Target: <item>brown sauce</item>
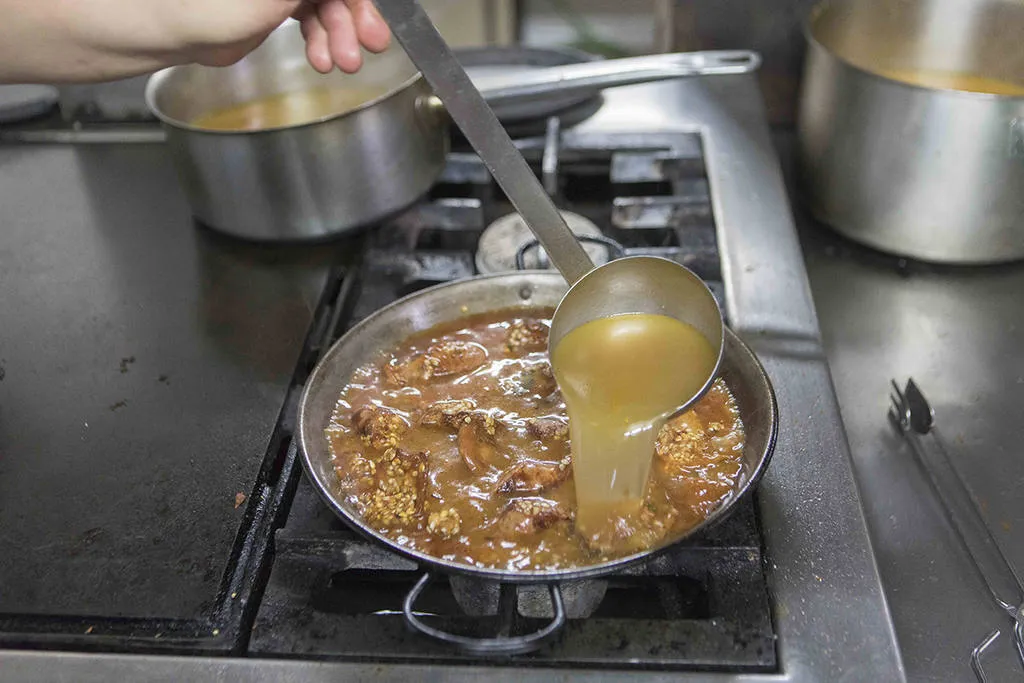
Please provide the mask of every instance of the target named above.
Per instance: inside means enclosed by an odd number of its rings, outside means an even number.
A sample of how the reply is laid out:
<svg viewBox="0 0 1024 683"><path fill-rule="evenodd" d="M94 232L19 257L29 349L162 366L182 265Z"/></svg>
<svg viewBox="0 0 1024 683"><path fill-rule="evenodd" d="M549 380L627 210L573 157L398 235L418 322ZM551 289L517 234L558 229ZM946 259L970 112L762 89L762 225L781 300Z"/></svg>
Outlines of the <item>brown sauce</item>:
<svg viewBox="0 0 1024 683"><path fill-rule="evenodd" d="M414 336L381 358L358 369L341 394L326 434L334 460L338 494L360 513L365 522L397 543L446 560L482 567L517 570L539 570L585 565L662 545L695 527L732 495L743 474L742 453L745 436L735 400L721 379L691 411L670 421L659 431L648 486L638 512L610 520L603 533L584 538L575 527L576 499L565 404L551 373L546 345L551 310L514 310L471 316Z"/></svg>
<svg viewBox="0 0 1024 683"><path fill-rule="evenodd" d="M210 130L256 130L301 125L351 110L383 94L385 90L378 88L350 88L323 87L271 96L202 114L191 121L192 126Z"/></svg>

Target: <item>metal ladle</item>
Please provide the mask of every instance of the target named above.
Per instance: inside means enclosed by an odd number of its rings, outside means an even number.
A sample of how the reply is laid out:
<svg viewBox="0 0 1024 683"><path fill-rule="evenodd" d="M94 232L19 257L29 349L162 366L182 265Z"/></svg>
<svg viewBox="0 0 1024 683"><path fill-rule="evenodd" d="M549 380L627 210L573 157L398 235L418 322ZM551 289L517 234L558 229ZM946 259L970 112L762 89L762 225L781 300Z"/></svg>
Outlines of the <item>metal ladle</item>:
<svg viewBox="0 0 1024 683"><path fill-rule="evenodd" d="M660 257L635 256L616 259L596 268L512 140L416 0L374 0L378 8L399 43L444 104L453 122L458 126L543 247L551 261L571 286L553 316L549 340L550 350L571 330L594 319L625 313L649 313L667 315L694 326L717 350L716 364L699 391L677 408L673 415L684 411L709 389L717 372L724 346L724 326L721 311L712 293L698 276L680 264ZM737 61L736 74L751 70L751 59ZM700 69L695 69L692 75L701 75Z"/></svg>

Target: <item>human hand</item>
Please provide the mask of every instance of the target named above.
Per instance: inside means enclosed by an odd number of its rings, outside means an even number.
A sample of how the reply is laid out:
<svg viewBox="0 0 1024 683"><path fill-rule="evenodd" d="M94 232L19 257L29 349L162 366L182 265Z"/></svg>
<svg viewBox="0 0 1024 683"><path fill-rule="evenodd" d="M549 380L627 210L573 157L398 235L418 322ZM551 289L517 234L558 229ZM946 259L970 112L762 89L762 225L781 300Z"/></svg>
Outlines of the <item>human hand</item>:
<svg viewBox="0 0 1024 683"><path fill-rule="evenodd" d="M362 61L359 45L374 53L385 51L390 43L390 31L371 0L305 0L293 16L300 21L302 34L307 43L306 54L309 62L318 72L327 73L335 66L348 73L353 73L361 67Z"/></svg>
<svg viewBox="0 0 1024 683"><path fill-rule="evenodd" d="M235 63L261 44L267 37L289 14L300 22L301 32L306 42L307 61L319 72L326 73L337 67L348 73L356 72L362 65L361 46L372 52L381 52L388 47L391 33L371 0L260 0L221 0L207 7L201 26L192 29L203 37L196 41L195 61L208 66L225 66Z"/></svg>
<svg viewBox="0 0 1024 683"><path fill-rule="evenodd" d="M149 72L172 65L194 62L212 66L232 65L260 45L290 15L299 20L307 43L307 59L316 70L326 73L336 66L349 73L361 67L360 45L375 53L387 49L391 33L370 0L142 0L76 0L72 2L25 0L0 0L0 82L83 82L112 80Z"/></svg>

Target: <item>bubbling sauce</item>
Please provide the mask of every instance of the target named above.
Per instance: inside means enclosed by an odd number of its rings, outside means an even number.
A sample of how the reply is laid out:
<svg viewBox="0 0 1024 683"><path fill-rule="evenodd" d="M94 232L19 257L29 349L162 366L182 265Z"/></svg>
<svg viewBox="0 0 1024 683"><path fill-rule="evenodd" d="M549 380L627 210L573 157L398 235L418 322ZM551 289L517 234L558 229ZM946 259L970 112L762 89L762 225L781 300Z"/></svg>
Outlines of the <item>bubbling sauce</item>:
<svg viewBox="0 0 1024 683"><path fill-rule="evenodd" d="M980 76L968 73L933 70L899 69L883 69L876 71L879 75L908 84L935 89L942 89L1010 96L1024 96L1024 85L1004 80Z"/></svg>
<svg viewBox="0 0 1024 683"><path fill-rule="evenodd" d="M581 534L576 525L576 493L570 419L549 363L547 345L551 309L516 308L462 318L414 335L356 370L340 393L336 408L325 431L337 480L334 494L361 517L362 522L402 546L465 565L512 570L543 570L588 565L669 543L702 522L729 499L744 480L744 430L735 398L720 378L692 409L664 424L646 456L654 455L642 506L633 514L613 518L597 533ZM686 352L674 347L668 356Z"/></svg>
<svg viewBox="0 0 1024 683"><path fill-rule="evenodd" d="M194 118L190 123L197 128L226 131L255 130L302 125L351 110L383 94L385 90L377 88L352 88L323 87L271 96L206 113Z"/></svg>
<svg viewBox="0 0 1024 683"><path fill-rule="evenodd" d="M654 452L655 440L668 415L690 400L707 382L715 368L717 352L703 334L688 324L666 315L635 313L595 319L572 330L555 347L551 363L569 413L577 504L577 528L584 533L597 532L613 518L636 513L643 501Z"/></svg>

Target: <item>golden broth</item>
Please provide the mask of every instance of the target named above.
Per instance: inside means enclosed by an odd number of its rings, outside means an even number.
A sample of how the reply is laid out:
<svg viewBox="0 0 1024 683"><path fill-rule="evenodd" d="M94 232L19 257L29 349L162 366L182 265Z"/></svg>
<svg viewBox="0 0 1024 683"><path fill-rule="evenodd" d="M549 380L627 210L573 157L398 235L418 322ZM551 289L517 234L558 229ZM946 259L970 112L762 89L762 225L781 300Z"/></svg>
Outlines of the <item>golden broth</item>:
<svg viewBox="0 0 1024 683"><path fill-rule="evenodd" d="M624 314L593 320L569 332L552 352L552 366L568 410L577 504L577 528L585 532L597 531L604 521L630 514L641 504L649 475L656 437L667 416L697 393L713 372L718 353L699 331L687 324L667 316L654 314Z"/></svg>
<svg viewBox="0 0 1024 683"><path fill-rule="evenodd" d="M879 75L905 83L933 89L945 89L1010 96L1024 96L1024 86L1008 81L966 73L932 70L897 69L884 69L876 71Z"/></svg>
<svg viewBox="0 0 1024 683"><path fill-rule="evenodd" d="M255 130L293 126L308 123L353 109L383 94L386 90L378 88L350 88L323 87L272 96L202 114L191 121L193 126L211 130Z"/></svg>

